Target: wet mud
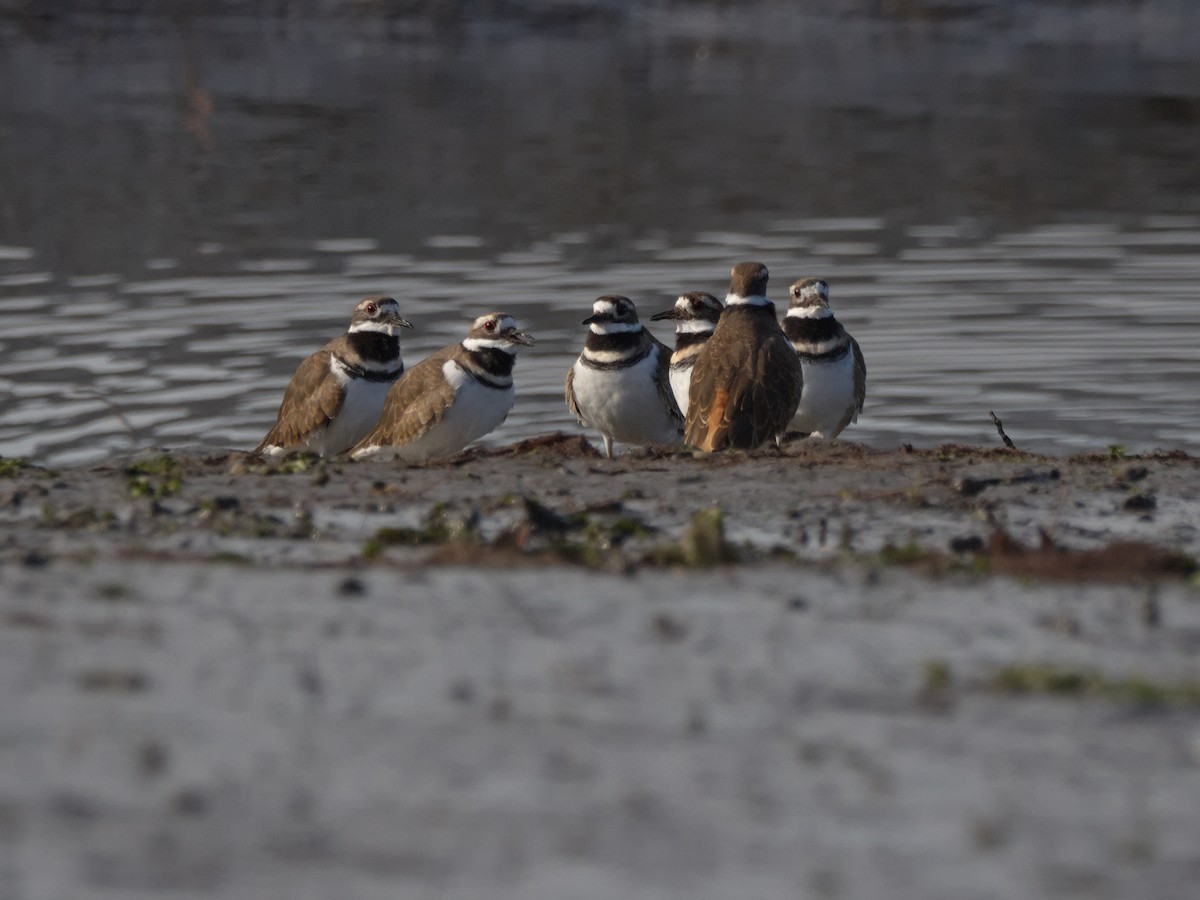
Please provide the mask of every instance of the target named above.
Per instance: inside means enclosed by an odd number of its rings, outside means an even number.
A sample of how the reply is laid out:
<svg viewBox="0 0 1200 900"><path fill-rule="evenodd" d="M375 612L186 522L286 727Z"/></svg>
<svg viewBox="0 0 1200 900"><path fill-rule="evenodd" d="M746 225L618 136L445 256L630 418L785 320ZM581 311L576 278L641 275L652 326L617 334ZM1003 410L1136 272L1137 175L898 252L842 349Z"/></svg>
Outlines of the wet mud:
<svg viewBox="0 0 1200 900"><path fill-rule="evenodd" d="M59 471L0 459L0 829L4 897L276 896L703 897L1187 897L1200 872L1195 836L1200 806L1200 551L1197 461L1181 453L1047 457L961 445L888 453L845 441L708 457L664 450L602 458L580 435L552 434L422 467L295 457L268 464L240 452L157 452Z"/></svg>
<svg viewBox="0 0 1200 900"><path fill-rule="evenodd" d="M1127 458L1120 450L1062 458L962 445L880 452L851 442L795 442L754 452L713 455L664 449L630 452L606 461L582 435L553 432L499 448L481 448L426 466L294 456L275 463L240 452L147 452L89 467L50 470L7 459L0 485L8 559L30 554L69 559L113 555L206 560L209 556L266 565L349 565L361 562L415 566L487 555L490 561L523 566L561 562L617 571L656 566L785 561L796 564L937 563L944 569L1079 581L1134 580L1190 576L1200 546L1195 459L1178 451ZM713 532L699 544L712 545L712 553L685 551L699 532Z"/></svg>

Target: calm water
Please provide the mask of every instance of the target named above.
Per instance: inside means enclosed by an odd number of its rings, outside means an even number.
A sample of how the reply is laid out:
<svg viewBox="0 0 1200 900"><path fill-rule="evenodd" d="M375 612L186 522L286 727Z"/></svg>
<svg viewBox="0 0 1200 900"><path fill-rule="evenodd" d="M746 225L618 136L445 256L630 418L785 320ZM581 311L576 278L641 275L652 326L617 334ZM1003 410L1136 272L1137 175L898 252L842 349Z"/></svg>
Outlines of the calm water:
<svg viewBox="0 0 1200 900"><path fill-rule="evenodd" d="M995 410L1021 448L1059 452L1109 445L1200 449L1200 62L1198 13L1166 2L1170 23L1146 17L1106 44L1077 22L967 22L948 27L776 17L766 41L753 41L749 23L702 12L687 19L600 22L540 34L520 23L430 30L417 23L135 19L52 22L35 31L0 22L0 455L72 464L143 446L252 447L267 429L297 361L344 328L354 301L372 291L394 294L417 329L404 337L408 364L462 335L471 316L497 307L514 313L539 341L518 363L518 403L495 442L574 426L561 399L562 379L583 341L582 320L598 293L627 293L648 316L692 288L723 294L730 264L754 257L768 264L777 301L799 275L825 276L838 313L863 346L870 370L866 410L846 437L877 445L997 442L987 411Z"/></svg>

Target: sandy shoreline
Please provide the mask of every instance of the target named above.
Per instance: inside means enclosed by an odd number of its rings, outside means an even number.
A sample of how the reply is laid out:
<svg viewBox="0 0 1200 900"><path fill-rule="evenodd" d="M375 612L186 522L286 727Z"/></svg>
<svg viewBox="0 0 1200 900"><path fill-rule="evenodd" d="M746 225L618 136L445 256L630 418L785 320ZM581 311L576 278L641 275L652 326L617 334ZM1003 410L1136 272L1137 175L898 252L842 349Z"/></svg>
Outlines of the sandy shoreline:
<svg viewBox="0 0 1200 900"><path fill-rule="evenodd" d="M573 437L422 467L301 461L267 467L241 454L150 454L52 473L1 460L0 743L0 897L104 897L605 897L618 896L1187 897L1200 874L1200 605L1189 561L1200 554L1196 461L1181 454L1047 458L973 448L883 453L849 443L707 459L670 455L599 460ZM1046 530L1058 549L1030 554L995 539L997 525L1026 549Z"/></svg>

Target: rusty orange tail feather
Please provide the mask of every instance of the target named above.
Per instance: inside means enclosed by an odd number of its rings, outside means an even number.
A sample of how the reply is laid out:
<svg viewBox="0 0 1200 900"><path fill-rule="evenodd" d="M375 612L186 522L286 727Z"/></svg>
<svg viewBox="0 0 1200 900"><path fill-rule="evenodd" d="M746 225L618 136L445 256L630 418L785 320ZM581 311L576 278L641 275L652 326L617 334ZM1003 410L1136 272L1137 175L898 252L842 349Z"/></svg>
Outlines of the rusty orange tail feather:
<svg viewBox="0 0 1200 900"><path fill-rule="evenodd" d="M725 389L718 389L709 411L707 431L699 448L711 453L716 447L718 435L725 423L725 412L729 399L729 391Z"/></svg>

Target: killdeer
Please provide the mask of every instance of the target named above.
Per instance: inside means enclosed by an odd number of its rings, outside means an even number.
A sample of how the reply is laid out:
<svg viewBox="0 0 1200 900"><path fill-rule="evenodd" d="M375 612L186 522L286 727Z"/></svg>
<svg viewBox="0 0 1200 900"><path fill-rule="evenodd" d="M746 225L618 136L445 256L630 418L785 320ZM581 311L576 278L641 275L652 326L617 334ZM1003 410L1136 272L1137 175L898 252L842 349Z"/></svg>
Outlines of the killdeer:
<svg viewBox="0 0 1200 900"><path fill-rule="evenodd" d="M399 327L413 327L400 313L397 302L390 297L372 296L357 303L347 332L331 341L300 364L286 389L275 424L255 449L254 453L276 456L292 451L308 451L330 456L350 448L369 431L379 415L389 388L405 372L398 339Z"/></svg>
<svg viewBox="0 0 1200 900"><path fill-rule="evenodd" d="M709 452L730 447L752 450L773 437L779 440L801 399L801 364L777 322L774 304L766 297L768 270L762 263L746 262L734 266L725 308L710 339L698 353L692 371L685 440L688 444Z"/></svg>
<svg viewBox="0 0 1200 900"><path fill-rule="evenodd" d="M790 290L790 307L783 320L783 330L800 358L803 375L802 398L789 430L804 432L819 437L834 439L849 423L856 421L865 401L866 383L866 365L860 347L835 317L829 303L828 284L822 279L807 278L795 281Z"/></svg>
<svg viewBox="0 0 1200 900"><path fill-rule="evenodd" d="M680 443L682 435L683 418L672 392L669 379L670 350L641 325L633 301L625 297L608 295L598 298L593 305L593 315L582 321L590 328L582 353L567 375L565 389L567 406L583 426L597 429L601 433L607 458L612 458L613 440L639 445Z"/></svg>
<svg viewBox="0 0 1200 900"><path fill-rule="evenodd" d="M720 300L705 292L689 292L680 296L671 309L651 316L652 320L675 320L676 335L675 346L671 355L669 375L671 387L681 413L686 416L689 404L689 391L691 374L697 355L711 335L724 308Z"/></svg>
<svg viewBox="0 0 1200 900"><path fill-rule="evenodd" d="M532 336L518 329L516 321L506 313L494 312L476 318L466 339L436 352L413 367L390 389L375 428L351 450L356 459L381 452L409 462L453 455L502 424L513 404L515 393L512 375L518 345L533 345Z"/></svg>

